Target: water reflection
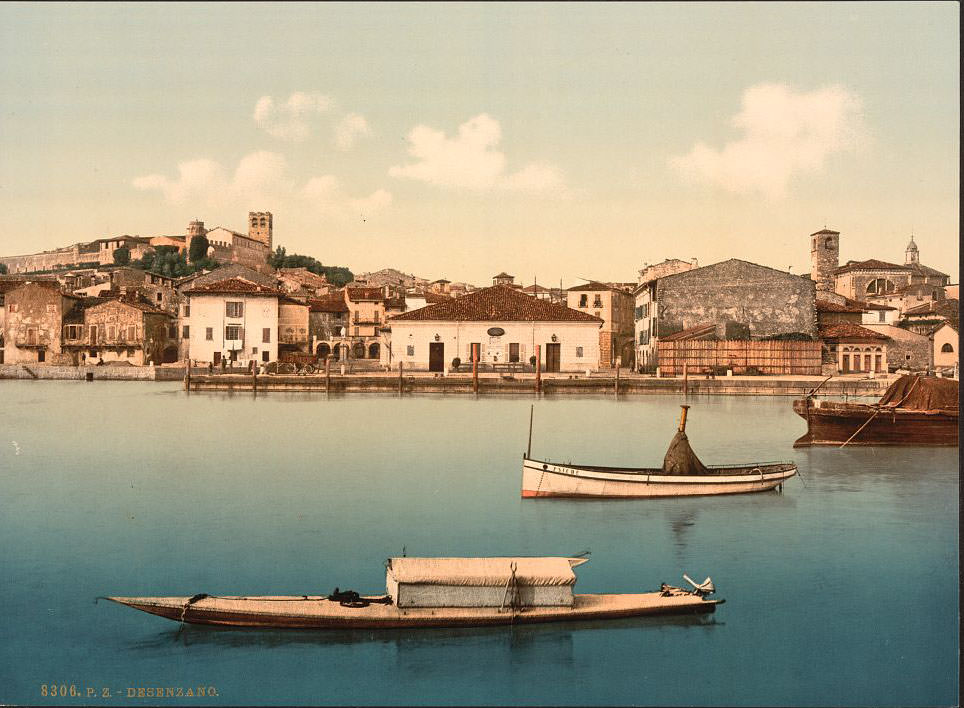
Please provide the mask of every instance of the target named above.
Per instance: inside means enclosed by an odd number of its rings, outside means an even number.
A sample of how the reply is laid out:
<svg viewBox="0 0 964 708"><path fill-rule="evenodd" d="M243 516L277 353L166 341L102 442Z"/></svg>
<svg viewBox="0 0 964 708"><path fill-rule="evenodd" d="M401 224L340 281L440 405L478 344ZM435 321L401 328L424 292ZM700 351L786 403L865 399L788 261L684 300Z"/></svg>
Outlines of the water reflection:
<svg viewBox="0 0 964 708"><path fill-rule="evenodd" d="M321 630L226 628L190 624L180 625L128 644L130 651L148 653L168 650L175 646L211 646L221 648L272 648L295 645L338 646L361 644L391 644L399 648L440 647L482 643L501 644L518 652L539 651L551 645L556 653L563 644L571 650L572 634L597 630L616 632L629 631L659 631L668 628L699 628L710 629L724 624L712 614L630 618L469 628Z"/></svg>

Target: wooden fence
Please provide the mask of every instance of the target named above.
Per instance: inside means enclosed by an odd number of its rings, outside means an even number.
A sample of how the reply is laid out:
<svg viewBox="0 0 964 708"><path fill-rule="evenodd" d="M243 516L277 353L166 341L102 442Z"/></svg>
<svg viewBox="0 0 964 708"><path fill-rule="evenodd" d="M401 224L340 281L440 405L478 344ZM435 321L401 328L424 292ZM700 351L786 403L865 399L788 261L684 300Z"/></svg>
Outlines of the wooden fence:
<svg viewBox="0 0 964 708"><path fill-rule="evenodd" d="M789 341L752 341L734 340L712 341L691 340L687 341L658 341L658 363L661 373L669 376L682 375L686 364L690 374L707 373L714 371L721 373L730 368L734 374L757 373L768 375L808 375L819 376L821 372L821 342Z"/></svg>

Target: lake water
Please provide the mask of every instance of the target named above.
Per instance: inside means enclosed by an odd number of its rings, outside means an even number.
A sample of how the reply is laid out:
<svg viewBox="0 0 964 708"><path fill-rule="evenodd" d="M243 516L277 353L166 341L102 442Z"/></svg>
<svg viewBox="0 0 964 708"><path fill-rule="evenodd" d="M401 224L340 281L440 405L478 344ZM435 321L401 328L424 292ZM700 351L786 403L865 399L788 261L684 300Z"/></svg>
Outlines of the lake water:
<svg viewBox="0 0 964 708"><path fill-rule="evenodd" d="M519 487L532 398L440 397L185 394L177 384L2 381L0 385L0 704L361 704L952 705L958 701L958 451L954 449L791 449L805 427L784 397L693 397L687 429L694 449L707 464L793 458L803 474L777 493L666 500L522 500ZM711 575L725 604L706 619L645 619L472 630L316 632L217 629L186 626L94 598L101 595L324 594L336 587L384 593L384 559L403 550L423 556L565 555L591 549L591 562L578 569L578 592L639 592ZM532 455L610 465L659 465L678 422L678 396L629 398L564 398L536 400ZM214 698L136 698L137 687L215 687ZM49 684L75 686L82 698L44 696Z"/></svg>

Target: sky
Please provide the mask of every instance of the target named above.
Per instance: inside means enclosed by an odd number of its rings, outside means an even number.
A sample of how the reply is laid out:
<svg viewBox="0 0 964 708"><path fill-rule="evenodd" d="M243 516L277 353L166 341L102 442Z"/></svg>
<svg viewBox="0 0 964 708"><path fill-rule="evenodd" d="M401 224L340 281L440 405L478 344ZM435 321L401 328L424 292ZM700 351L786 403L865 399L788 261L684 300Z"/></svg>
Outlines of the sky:
<svg viewBox="0 0 964 708"><path fill-rule="evenodd" d="M80 4L2 3L0 11L0 255L29 253L108 236L183 234L190 219L245 232L247 211L272 211L275 243L358 273L391 266L420 276L489 285L494 274L507 270L520 282L570 285L585 279L634 282L640 267L668 258L697 259L701 266L734 257L801 274L810 271L809 234L825 227L841 231L840 261L874 258L901 263L911 233L919 246L921 261L959 278L959 7L957 3L834 3L404 4Z"/></svg>

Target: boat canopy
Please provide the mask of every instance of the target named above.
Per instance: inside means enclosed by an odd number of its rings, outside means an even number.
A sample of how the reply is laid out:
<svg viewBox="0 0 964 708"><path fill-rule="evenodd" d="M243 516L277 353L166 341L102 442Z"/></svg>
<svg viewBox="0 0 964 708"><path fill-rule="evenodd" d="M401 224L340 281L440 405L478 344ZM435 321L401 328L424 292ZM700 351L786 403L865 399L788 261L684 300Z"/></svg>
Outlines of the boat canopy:
<svg viewBox="0 0 964 708"><path fill-rule="evenodd" d="M891 384L877 404L881 406L899 407L903 409L926 411L957 410L959 401L959 384L956 380L917 375L904 375Z"/></svg>
<svg viewBox="0 0 964 708"><path fill-rule="evenodd" d="M389 559L387 567L389 578L400 584L491 587L505 587L513 575L513 564L515 568L515 583L527 586L572 586L576 579L572 568L587 559L560 557L500 557L478 558L437 558L397 557Z"/></svg>

